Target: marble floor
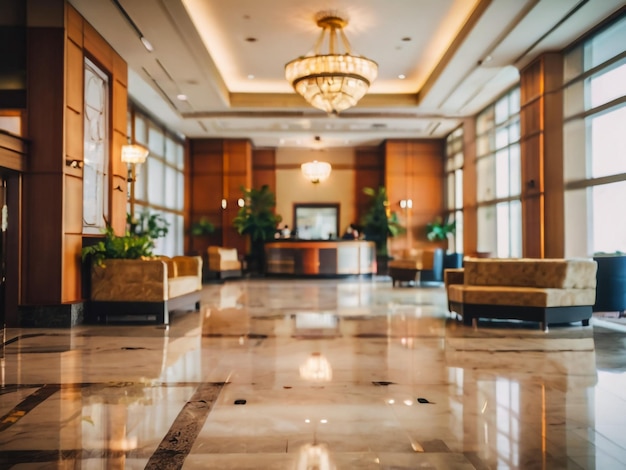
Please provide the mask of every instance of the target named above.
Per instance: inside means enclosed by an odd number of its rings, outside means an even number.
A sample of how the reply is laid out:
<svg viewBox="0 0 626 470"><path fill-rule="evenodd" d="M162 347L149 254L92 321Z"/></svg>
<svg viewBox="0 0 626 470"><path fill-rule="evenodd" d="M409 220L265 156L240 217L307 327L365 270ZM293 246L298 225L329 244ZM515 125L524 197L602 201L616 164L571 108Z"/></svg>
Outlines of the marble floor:
<svg viewBox="0 0 626 470"><path fill-rule="evenodd" d="M334 280L242 280L204 286L201 312L175 314L169 327L149 325L82 326L68 330L50 329L7 330L0 354L0 469L173 469L177 468L246 469L626 469L626 333L594 320L591 326L552 326L546 334L533 323L481 322L476 329L461 325L447 311L443 287L392 287L389 279Z"/></svg>

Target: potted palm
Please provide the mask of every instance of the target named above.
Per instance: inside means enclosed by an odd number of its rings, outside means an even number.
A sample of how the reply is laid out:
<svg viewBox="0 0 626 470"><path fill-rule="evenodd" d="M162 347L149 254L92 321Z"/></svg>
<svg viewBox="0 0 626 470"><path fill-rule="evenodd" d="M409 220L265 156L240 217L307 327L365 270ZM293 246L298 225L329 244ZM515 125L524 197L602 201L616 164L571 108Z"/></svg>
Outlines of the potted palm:
<svg viewBox="0 0 626 470"><path fill-rule="evenodd" d="M389 258L388 247L388 239L405 232L407 230L400 223L396 212L390 212L386 188L381 186L378 190L368 187L364 188L363 192L371 198L371 202L369 210L363 216L361 222L365 239L375 242L376 248L378 272L382 274L386 273Z"/></svg>
<svg viewBox="0 0 626 470"><path fill-rule="evenodd" d="M427 237L429 241L437 242L440 241L447 241L448 245L446 253L444 257L444 268L457 268L461 267L462 261L462 255L455 252L453 238L456 231L456 220L451 220L447 217L438 217L426 226Z"/></svg>
<svg viewBox="0 0 626 470"><path fill-rule="evenodd" d="M241 189L243 193L244 205L240 207L236 216L233 221L233 225L241 235L248 235L250 238L250 252L248 256L248 263L249 269L258 272L263 272L265 264L264 242L273 240L278 224L282 221L282 217L274 212L276 204L275 195L266 184L259 189L247 189L243 187Z"/></svg>

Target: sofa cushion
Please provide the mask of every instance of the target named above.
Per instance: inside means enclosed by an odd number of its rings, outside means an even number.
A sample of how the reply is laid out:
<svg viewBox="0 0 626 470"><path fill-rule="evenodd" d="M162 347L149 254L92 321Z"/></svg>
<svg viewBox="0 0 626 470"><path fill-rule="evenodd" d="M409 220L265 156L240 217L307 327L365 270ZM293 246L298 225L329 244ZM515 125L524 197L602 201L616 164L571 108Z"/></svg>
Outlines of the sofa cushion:
<svg viewBox="0 0 626 470"><path fill-rule="evenodd" d="M588 259L473 259L465 261L465 285L492 286L541 287L552 288L591 288L595 289L597 264L594 260Z"/></svg>
<svg viewBox="0 0 626 470"><path fill-rule="evenodd" d="M192 292L199 290L198 283L198 276L180 276L175 278L170 278L168 282L168 299L170 299Z"/></svg>
<svg viewBox="0 0 626 470"><path fill-rule="evenodd" d="M569 289L522 287L494 286L449 285L448 290L449 301L467 304L538 307L557 307L591 305L595 304L595 289Z"/></svg>

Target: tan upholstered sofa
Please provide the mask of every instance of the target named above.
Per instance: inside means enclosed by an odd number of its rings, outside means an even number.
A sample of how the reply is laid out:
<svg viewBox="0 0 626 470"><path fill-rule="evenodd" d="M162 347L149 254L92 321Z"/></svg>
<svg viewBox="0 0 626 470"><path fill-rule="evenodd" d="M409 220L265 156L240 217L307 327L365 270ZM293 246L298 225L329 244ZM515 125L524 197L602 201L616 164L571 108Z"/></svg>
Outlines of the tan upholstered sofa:
<svg viewBox="0 0 626 470"><path fill-rule="evenodd" d="M465 259L463 270L453 270L445 274L447 291L450 310L462 316L465 324L475 324L481 318L515 319L539 322L545 331L550 323L565 323L581 321L584 326L588 326L595 300L596 277L597 263L591 259Z"/></svg>
<svg viewBox="0 0 626 470"><path fill-rule="evenodd" d="M207 250L208 254L208 264L209 272L214 275L219 279L223 279L231 277L241 277L242 273L242 264L238 257L238 253L236 248L229 248L217 246L209 246Z"/></svg>
<svg viewBox="0 0 626 470"><path fill-rule="evenodd" d="M427 281L442 282L443 260L443 250L439 248L434 249L413 249L404 251L388 262L388 270L389 274L392 279L392 285L400 284L403 282L409 282L421 283Z"/></svg>
<svg viewBox="0 0 626 470"><path fill-rule="evenodd" d="M162 257L146 260L137 260L115 259L105 260L104 266L92 265L91 278L91 294L87 312L88 320L96 322L123 321L153 321L160 324L169 324L169 312L185 308L199 310L202 285L202 258L198 256L178 256L173 258Z"/></svg>

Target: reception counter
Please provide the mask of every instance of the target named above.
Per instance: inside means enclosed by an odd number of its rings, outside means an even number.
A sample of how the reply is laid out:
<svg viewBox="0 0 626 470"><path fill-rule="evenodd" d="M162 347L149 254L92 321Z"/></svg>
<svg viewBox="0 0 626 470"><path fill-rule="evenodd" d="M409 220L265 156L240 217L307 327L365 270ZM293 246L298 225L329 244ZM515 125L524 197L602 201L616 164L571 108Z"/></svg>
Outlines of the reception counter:
<svg viewBox="0 0 626 470"><path fill-rule="evenodd" d="M266 262L266 274L272 274L318 276L333 276L371 274L376 274L376 252L374 242L357 240L294 240L269 241L265 244Z"/></svg>

